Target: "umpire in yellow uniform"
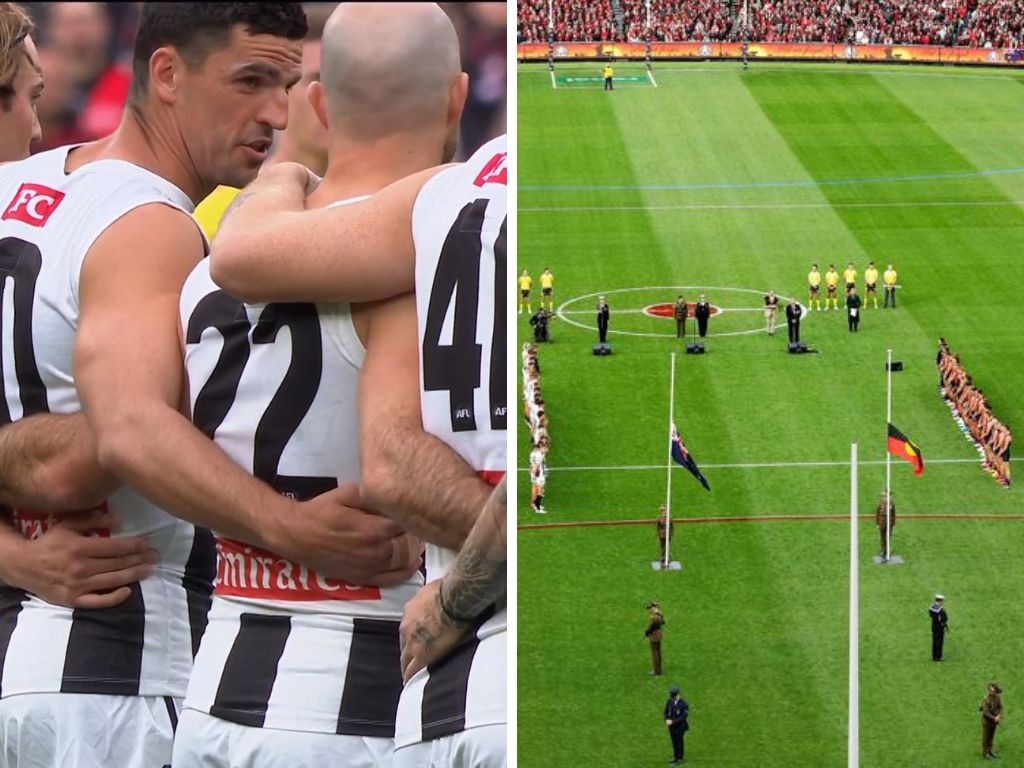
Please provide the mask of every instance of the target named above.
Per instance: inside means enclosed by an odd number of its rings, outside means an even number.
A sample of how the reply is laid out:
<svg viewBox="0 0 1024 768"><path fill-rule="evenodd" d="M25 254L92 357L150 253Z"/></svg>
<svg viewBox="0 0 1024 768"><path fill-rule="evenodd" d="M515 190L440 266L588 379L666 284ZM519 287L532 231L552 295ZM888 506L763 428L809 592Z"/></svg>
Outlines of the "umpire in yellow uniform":
<svg viewBox="0 0 1024 768"><path fill-rule="evenodd" d="M610 62L605 64L603 70L604 90L614 90L613 81L614 70Z"/></svg>

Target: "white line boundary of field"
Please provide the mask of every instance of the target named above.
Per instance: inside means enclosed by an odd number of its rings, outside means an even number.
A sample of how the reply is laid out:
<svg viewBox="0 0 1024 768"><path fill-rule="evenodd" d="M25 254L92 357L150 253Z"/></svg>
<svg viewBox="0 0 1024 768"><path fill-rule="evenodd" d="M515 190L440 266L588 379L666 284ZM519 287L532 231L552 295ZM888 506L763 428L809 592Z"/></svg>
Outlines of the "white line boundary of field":
<svg viewBox="0 0 1024 768"><path fill-rule="evenodd" d="M741 463L701 464L701 470L732 469L769 469L794 468L849 467L849 461L822 461L782 462L755 462ZM547 473L558 472L590 471L592 472L665 470L665 464L652 465L584 466L547 467ZM926 465L965 464L980 464L980 458L949 458L945 459L926 459ZM885 460L859 460L859 466L885 466ZM1024 462L1024 457L1010 458L1011 463ZM529 472L529 467L519 467L517 472Z"/></svg>
<svg viewBox="0 0 1024 768"><path fill-rule="evenodd" d="M997 207L1024 207L1024 200L1003 200L999 201L906 201L863 203L776 203L754 204L682 204L660 205L606 205L519 207L517 212L540 213L565 213L598 211L621 212L685 211L719 210L726 211L764 211L768 212L790 210L795 211L819 209L869 209L892 208L974 208Z"/></svg>
<svg viewBox="0 0 1024 768"><path fill-rule="evenodd" d="M850 552L849 622L848 701L848 768L858 768L859 764L859 617L858 594L858 522L857 499L858 488L857 477L858 463L857 456L858 444L852 442L850 460Z"/></svg>

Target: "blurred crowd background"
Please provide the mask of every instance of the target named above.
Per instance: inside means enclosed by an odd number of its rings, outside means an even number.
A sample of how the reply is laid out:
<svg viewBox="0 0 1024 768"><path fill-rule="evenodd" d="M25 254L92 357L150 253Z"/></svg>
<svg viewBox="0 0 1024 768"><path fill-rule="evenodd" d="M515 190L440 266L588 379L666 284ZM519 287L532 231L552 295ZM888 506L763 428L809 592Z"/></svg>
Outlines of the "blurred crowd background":
<svg viewBox="0 0 1024 768"><path fill-rule="evenodd" d="M36 2L24 4L38 26L34 34L45 79L45 89L37 107L43 138L32 146L35 153L68 143L92 140L113 132L119 121L131 79L131 55L141 2ZM464 159L482 143L506 130L506 2L444 2L440 3L455 23L462 45L463 67L471 77L470 95L463 120L458 159ZM338 3L313 2L304 4L312 28L320 27Z"/></svg>

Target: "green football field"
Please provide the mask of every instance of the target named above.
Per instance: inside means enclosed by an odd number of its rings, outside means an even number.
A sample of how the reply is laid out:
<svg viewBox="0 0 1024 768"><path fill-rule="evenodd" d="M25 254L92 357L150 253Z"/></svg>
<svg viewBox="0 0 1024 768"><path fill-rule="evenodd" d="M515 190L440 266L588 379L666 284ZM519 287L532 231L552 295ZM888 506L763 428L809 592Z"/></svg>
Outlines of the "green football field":
<svg viewBox="0 0 1024 768"><path fill-rule="evenodd" d="M981 762L979 705L989 679L1002 682L1006 717L995 742L1005 765L1024 765L1024 511L1018 487L1003 489L986 473L937 392L936 341L943 335L1010 430L1024 429L1024 72L914 67L759 65L671 63L608 94L598 81L569 79L600 74L598 63L559 68L555 84L545 66L520 66L518 80L518 270L530 270L536 310L541 269L554 272L556 320L540 358L551 440L545 516L530 511L527 430L520 419L518 438L518 754L521 767L588 765L626 767L665 764L672 752L661 714L669 684L678 684L691 706L686 762L706 766L827 768L847 765L850 601L850 445L859 445L859 745L861 766L935 768ZM845 311L811 311L800 334L819 354L789 355L781 308L777 336L767 337L758 308L767 289L805 303L808 267L856 264L860 294L866 262L898 269L898 308L865 308L859 334L848 333ZM892 548L905 564L878 567L874 505L885 484L886 350L905 367L892 376L893 423L920 446L927 467L921 477L894 458L891 478L899 517ZM681 467L672 472L672 507L680 572L656 572L655 516L667 493L670 352L676 351L675 422L713 489L709 494ZM720 312L711 319L705 355L685 355L672 322L644 310L703 292ZM643 632L649 600L659 600L666 616L664 677L653 677ZM935 592L946 594L950 623L943 664L931 662L928 606ZM612 356L594 357L598 294L610 301ZM518 316L520 342L532 337L526 313ZM642 68L622 64L616 72L643 75Z"/></svg>

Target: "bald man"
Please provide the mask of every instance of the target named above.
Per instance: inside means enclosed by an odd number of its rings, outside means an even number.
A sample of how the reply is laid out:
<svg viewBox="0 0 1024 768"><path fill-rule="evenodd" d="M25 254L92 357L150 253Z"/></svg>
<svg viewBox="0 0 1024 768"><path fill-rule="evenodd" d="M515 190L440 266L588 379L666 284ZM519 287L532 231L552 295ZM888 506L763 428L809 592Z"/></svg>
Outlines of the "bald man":
<svg viewBox="0 0 1024 768"><path fill-rule="evenodd" d="M30 143L41 139L41 129L36 112L36 103L43 90L43 74L39 64L38 54L30 34L34 26L26 11L15 3L0 3L0 163L27 158L30 152Z"/></svg>
<svg viewBox="0 0 1024 768"><path fill-rule="evenodd" d="M361 480L360 444L355 438L363 424L394 436L407 463L414 456L421 479L403 484L401 498L389 498L387 510L406 527L458 547L491 490L453 450L422 431L419 409L415 298L410 293L379 303L243 304L217 288L204 261L188 279L181 297L181 318L193 420L242 466L258 474L265 455L273 455L278 469L270 479L280 492L300 496ZM402 688L398 631L403 606L424 583L419 571L399 585L377 589L340 583L245 541L220 539L219 580L175 740L174 767L295 766L383 766L391 761L397 707ZM344 3L335 10L324 29L318 78L307 87L311 111L326 129L328 163L324 180L304 202L309 208L354 207L390 182L450 159L467 88L459 68L458 39L439 7ZM285 251L282 259L301 261L301 252ZM247 573L267 574L247 581ZM422 55L432 62L418 67Z"/></svg>

